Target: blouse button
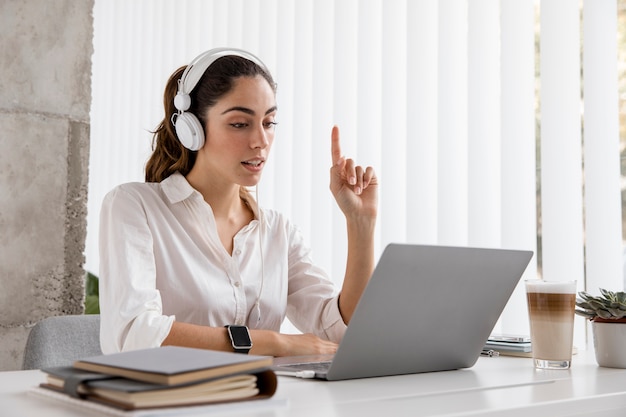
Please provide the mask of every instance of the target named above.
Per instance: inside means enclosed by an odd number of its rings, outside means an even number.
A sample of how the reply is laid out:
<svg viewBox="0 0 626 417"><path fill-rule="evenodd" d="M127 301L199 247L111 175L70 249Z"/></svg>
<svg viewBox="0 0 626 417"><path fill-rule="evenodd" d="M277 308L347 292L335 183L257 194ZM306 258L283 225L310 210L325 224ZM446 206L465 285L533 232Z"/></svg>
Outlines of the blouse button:
<svg viewBox="0 0 626 417"><path fill-rule="evenodd" d="M241 287L239 286L241 285L239 281L237 281L233 284L237 287Z"/></svg>
<svg viewBox="0 0 626 417"><path fill-rule="evenodd" d="M238 248L235 252L236 255L240 255L241 254L241 250L239 249Z"/></svg>

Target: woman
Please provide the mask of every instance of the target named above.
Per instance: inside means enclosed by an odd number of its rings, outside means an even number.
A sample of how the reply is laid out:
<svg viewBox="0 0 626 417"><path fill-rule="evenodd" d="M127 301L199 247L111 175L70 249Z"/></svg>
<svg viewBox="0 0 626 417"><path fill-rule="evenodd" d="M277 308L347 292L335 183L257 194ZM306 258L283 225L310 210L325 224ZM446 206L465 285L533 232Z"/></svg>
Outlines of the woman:
<svg viewBox="0 0 626 417"><path fill-rule="evenodd" d="M274 80L259 58L241 50L220 48L208 51L174 73L168 81L164 96L165 116L154 134L154 151L146 167L146 182L119 185L106 196L102 204L100 231L100 279L101 345L104 353L168 345L175 345L276 356L334 353L374 268L374 232L377 209L377 178L372 168L363 168L341 154L338 128L332 128L330 189L346 218L348 237L348 253L344 283L339 294L323 271L312 262L310 252L297 228L278 212L259 208L246 187L255 187L259 181L273 143L277 111ZM304 334L291 335L278 333L285 316Z"/></svg>

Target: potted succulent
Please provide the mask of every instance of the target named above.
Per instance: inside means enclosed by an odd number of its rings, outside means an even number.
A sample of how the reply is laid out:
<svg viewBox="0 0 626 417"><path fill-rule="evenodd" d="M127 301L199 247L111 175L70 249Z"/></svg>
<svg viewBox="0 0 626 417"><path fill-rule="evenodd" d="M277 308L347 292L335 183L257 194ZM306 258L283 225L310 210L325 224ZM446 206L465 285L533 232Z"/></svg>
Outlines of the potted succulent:
<svg viewBox="0 0 626 417"><path fill-rule="evenodd" d="M596 360L601 367L626 368L626 292L614 292L600 288L601 296L593 296L583 291L578 293L579 297L576 301L576 314L591 320Z"/></svg>

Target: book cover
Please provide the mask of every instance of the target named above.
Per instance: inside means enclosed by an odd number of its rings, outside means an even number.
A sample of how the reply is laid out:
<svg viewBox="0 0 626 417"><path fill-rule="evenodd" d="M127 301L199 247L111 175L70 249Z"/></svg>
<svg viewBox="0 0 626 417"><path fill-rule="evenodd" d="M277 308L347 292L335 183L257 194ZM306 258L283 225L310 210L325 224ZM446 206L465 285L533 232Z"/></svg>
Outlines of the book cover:
<svg viewBox="0 0 626 417"><path fill-rule="evenodd" d="M174 385L220 377L237 373L251 372L268 368L273 364L273 358L266 356L246 355L228 352L173 346L160 347L110 354L81 359L74 363L74 368L87 371L119 376L135 380L165 385Z"/></svg>
<svg viewBox="0 0 626 417"><path fill-rule="evenodd" d="M55 367L42 370L47 374L47 382L40 384L42 388L64 393L70 396L111 406L121 409L128 410L219 403L266 398L273 396L277 387L277 381L275 373L270 370L259 371L252 373L241 373L212 379L177 385L163 385L129 379L115 376L84 371L70 367Z"/></svg>

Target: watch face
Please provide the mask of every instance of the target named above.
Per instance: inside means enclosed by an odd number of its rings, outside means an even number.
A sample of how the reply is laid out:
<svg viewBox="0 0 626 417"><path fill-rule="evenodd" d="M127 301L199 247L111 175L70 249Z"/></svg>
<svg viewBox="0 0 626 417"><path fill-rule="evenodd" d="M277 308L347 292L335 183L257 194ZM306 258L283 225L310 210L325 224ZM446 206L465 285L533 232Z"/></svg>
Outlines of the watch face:
<svg viewBox="0 0 626 417"><path fill-rule="evenodd" d="M247 327L245 326L229 326L229 332L233 346L233 347L238 348L248 348L252 347L252 344Z"/></svg>

